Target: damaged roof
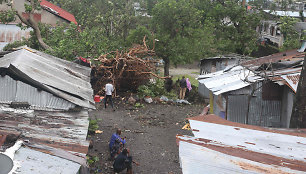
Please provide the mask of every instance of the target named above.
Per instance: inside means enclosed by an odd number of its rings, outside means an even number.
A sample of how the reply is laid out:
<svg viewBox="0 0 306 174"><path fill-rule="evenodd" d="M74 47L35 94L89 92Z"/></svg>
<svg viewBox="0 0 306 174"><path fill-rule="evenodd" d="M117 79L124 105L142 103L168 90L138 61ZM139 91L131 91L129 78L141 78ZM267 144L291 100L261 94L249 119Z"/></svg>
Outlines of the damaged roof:
<svg viewBox="0 0 306 174"><path fill-rule="evenodd" d="M271 129L231 122L223 119L215 115L200 115L200 116L189 118L190 124L194 137L183 135L176 135L179 142L179 154L183 173L306 173L306 130L300 130L300 132L288 130L281 130Z"/></svg>
<svg viewBox="0 0 306 174"><path fill-rule="evenodd" d="M230 53L232 54L219 55L214 57L205 58L200 60L203 61L213 59L247 59L245 60L250 59L254 59L251 57L247 56L234 53Z"/></svg>
<svg viewBox="0 0 306 174"><path fill-rule="evenodd" d="M86 139L87 135L89 121L88 120L88 111L83 110L79 112L52 112L16 109L1 106L0 111L0 146L2 151L13 145L14 141L17 139L24 141L25 146L18 150L14 158L14 164L19 163L18 171L29 174L32 173L41 173L43 170L46 173L77 173L77 172L81 166L87 166L86 161L86 156L88 149L89 143Z"/></svg>
<svg viewBox="0 0 306 174"><path fill-rule="evenodd" d="M241 65L250 68L255 68L260 66L265 63L274 63L288 61L296 61L303 60L305 55L306 55L304 52L298 52L297 48L293 50L289 50L284 52L277 53L270 55L258 58L243 62Z"/></svg>
<svg viewBox="0 0 306 174"><path fill-rule="evenodd" d="M285 51L287 52L278 53L244 62L240 65L236 65L220 71L213 73L198 76L199 83L203 84L216 95L235 90L248 86L254 82L261 81L267 78L280 85L286 85L296 92L297 87L303 63L304 58L306 54L298 52L295 48L295 50Z"/></svg>
<svg viewBox="0 0 306 174"><path fill-rule="evenodd" d="M25 82L40 88L75 104L82 107L89 108L95 108L93 104L93 91L91 87L90 80L90 73L91 69L62 59L57 58L52 56L26 47L5 55L0 59L0 68L5 69L8 73L12 74L20 79Z"/></svg>
<svg viewBox="0 0 306 174"><path fill-rule="evenodd" d="M198 78L199 83L203 84L216 95L217 95L230 91L236 90L250 85L250 84L259 80L263 80L263 78L254 74L253 72L241 66L235 66L229 69L218 71L217 72L204 75L199 75Z"/></svg>

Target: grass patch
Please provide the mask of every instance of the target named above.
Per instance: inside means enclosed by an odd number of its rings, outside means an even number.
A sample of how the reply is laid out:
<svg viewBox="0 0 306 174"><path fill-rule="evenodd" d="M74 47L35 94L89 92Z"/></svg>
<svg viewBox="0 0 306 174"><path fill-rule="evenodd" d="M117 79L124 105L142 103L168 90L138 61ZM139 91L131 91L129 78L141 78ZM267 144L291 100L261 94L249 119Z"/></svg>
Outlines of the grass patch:
<svg viewBox="0 0 306 174"><path fill-rule="evenodd" d="M185 78L189 78L190 83L194 86L198 87L198 82L199 84L198 80L197 80L193 77L189 75L175 75L174 77L173 75L173 79L172 77L174 84L177 80L178 79L182 79L182 76L185 76Z"/></svg>

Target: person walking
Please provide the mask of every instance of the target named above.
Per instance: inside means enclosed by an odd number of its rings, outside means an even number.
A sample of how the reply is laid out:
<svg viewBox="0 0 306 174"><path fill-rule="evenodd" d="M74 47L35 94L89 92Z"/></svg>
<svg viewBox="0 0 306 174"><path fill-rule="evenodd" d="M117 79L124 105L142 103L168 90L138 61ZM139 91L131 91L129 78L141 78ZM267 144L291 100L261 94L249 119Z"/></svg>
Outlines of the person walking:
<svg viewBox="0 0 306 174"><path fill-rule="evenodd" d="M180 81L180 95L179 96L182 101L185 97L185 96L187 85L185 77L183 76L181 80Z"/></svg>
<svg viewBox="0 0 306 174"><path fill-rule="evenodd" d="M112 80L109 79L107 84L105 86L105 102L104 100L105 110L107 107L107 101L109 101L111 105L111 106L114 110L112 98L112 94L114 90L114 88L112 84Z"/></svg>

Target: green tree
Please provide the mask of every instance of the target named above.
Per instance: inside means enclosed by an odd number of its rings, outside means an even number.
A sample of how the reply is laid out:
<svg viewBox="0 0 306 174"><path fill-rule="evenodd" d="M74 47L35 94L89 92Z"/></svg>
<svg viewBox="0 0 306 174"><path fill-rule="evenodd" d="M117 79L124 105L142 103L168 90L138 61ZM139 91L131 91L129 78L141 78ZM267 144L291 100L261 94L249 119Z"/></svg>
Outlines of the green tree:
<svg viewBox="0 0 306 174"><path fill-rule="evenodd" d="M248 12L241 6L237 0L227 0L225 1L206 1L206 5L205 7L197 5L201 11L203 11L202 19L203 23L212 23L214 27L210 29L212 29L216 37L216 48L223 52L233 52L241 54L250 54L252 51L257 49L256 43L258 36L255 29L259 25L262 18L261 13L252 13Z"/></svg>
<svg viewBox="0 0 306 174"><path fill-rule="evenodd" d="M15 3L11 0L0 0L1 5L2 4L6 4L8 9L8 10L0 12L0 19L2 23L8 23L13 21L16 19L16 15L20 20L22 22L18 25L21 27L24 25L27 27L31 27L33 30L38 41L42 48L47 49L53 49L45 43L41 35L41 33L38 22L34 20L34 15L35 11L37 11L41 10L40 4L40 0L29 0L24 3L25 10L24 12L30 15L29 16L28 18L27 18L22 15L22 11L17 11L15 7Z"/></svg>
<svg viewBox="0 0 306 174"><path fill-rule="evenodd" d="M203 42L205 42L205 32L202 31L205 29L201 24L200 19L200 11L193 7L189 0L164 0L155 5L153 12L152 27L155 33L155 38L157 39L156 46L156 51L157 55L163 59L165 63L164 66L164 75L167 76L169 75L169 69L171 60L175 65L179 63L185 63L195 59L199 59L204 53L204 46Z"/></svg>
<svg viewBox="0 0 306 174"><path fill-rule="evenodd" d="M286 16L282 17L280 19L281 24L280 25L280 30L284 38L284 42L282 48L280 49L284 51L289 49L298 48L300 45L300 36L298 32L295 28L295 25L298 20L297 19Z"/></svg>

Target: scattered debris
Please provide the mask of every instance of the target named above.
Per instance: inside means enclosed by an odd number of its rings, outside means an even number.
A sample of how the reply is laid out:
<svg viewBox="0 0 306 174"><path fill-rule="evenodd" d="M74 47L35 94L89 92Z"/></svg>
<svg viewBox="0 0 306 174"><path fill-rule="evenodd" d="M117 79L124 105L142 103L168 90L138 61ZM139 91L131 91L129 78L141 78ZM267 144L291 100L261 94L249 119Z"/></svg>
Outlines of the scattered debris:
<svg viewBox="0 0 306 174"><path fill-rule="evenodd" d="M100 130L96 130L95 133L99 134L104 132Z"/></svg>
<svg viewBox="0 0 306 174"><path fill-rule="evenodd" d="M152 103L153 101L154 100L150 97L145 97L144 100L146 103Z"/></svg>

